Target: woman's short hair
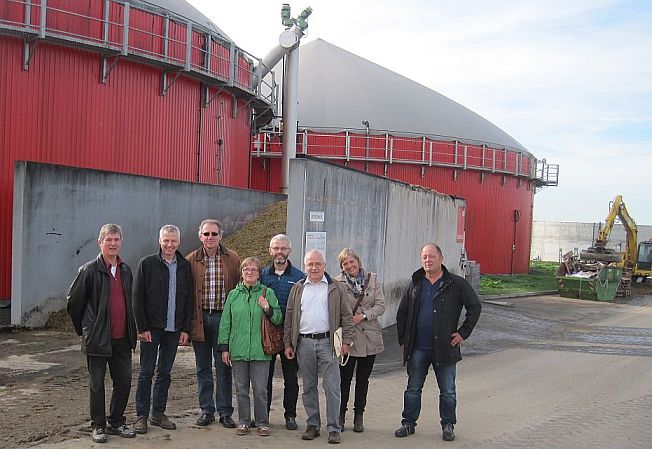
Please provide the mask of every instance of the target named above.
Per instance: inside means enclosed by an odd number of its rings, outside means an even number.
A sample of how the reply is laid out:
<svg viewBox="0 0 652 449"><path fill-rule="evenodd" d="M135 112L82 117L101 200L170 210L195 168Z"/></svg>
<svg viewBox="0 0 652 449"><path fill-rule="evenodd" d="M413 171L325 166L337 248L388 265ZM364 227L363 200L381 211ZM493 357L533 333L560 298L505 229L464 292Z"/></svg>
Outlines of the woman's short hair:
<svg viewBox="0 0 652 449"><path fill-rule="evenodd" d="M359 268L362 268L362 264L360 259L358 255L350 248L345 248L343 249L342 249L338 256L338 262L341 269L343 264L343 263L346 258L351 257L355 259L358 262Z"/></svg>
<svg viewBox="0 0 652 449"><path fill-rule="evenodd" d="M240 267L241 270L248 266L252 264L256 265L257 268L260 273L261 268L261 264L260 260L256 257L252 256L253 257L248 257L243 260Z"/></svg>

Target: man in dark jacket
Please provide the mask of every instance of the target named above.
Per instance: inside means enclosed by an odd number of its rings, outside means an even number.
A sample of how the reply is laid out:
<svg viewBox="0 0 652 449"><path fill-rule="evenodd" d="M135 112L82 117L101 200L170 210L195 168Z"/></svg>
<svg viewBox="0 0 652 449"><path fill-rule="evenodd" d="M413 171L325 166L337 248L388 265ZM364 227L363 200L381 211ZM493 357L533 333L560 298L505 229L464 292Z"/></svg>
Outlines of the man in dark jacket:
<svg viewBox="0 0 652 449"><path fill-rule="evenodd" d="M149 423L170 430L176 429L176 425L167 418L165 412L171 378L171 371L176 355L178 345L184 345L188 343L191 324L193 301L193 278L190 264L178 250L180 242L180 231L175 225L165 225L159 231L160 252L144 257L139 263L134 281L133 296L133 305L140 344L140 370L136 394L136 409L137 419L134 429L139 433L146 433L151 402L152 415ZM152 379L158 358L158 363L156 379L152 396Z"/></svg>
<svg viewBox="0 0 652 449"><path fill-rule="evenodd" d="M126 426L124 413L130 393L132 361L131 352L136 347L136 330L131 305L132 273L130 267L120 259L118 254L122 244L122 234L120 226L113 224L105 224L99 231L98 243L101 251L97 258L80 267L67 295L67 309L77 334L82 336L82 351L86 354L89 374L91 424L92 428L92 440L97 443L107 442L107 433L127 438L134 438L137 434ZM104 383L107 363L113 383L113 389L108 420L105 411L105 388Z"/></svg>
<svg viewBox="0 0 652 449"><path fill-rule="evenodd" d="M283 316L285 316L289 292L296 283L305 277L305 273L292 265L289 259L292 250L289 238L283 234L278 234L270 239L269 253L273 258L273 263L262 270L261 277L261 283L273 290L278 300ZM299 389L298 380L298 365L295 359L288 359L283 351L279 352L284 380L284 388L283 401L285 422L287 430L297 430L296 418L297 414L296 409ZM276 355L273 355L270 364L268 380L268 413L271 407L272 395L272 384L276 359Z"/></svg>
<svg viewBox="0 0 652 449"><path fill-rule="evenodd" d="M440 393L439 398L439 407L442 430L442 437L446 442L455 440L454 427L456 420L456 391L455 386L456 364L461 358L460 346L470 335L480 316L481 306L478 297L465 279L450 273L442 263L443 257L440 247L433 243L428 243L420 250L422 268L413 274L411 282L403 296L397 312L397 328L399 343L403 352L403 362L407 363L408 383L404 396L404 407L402 415L402 426L394 432L396 437L405 437L414 433L421 406L421 393L430 365L434 369ZM464 306L466 313L464 321L458 328L461 311Z"/></svg>

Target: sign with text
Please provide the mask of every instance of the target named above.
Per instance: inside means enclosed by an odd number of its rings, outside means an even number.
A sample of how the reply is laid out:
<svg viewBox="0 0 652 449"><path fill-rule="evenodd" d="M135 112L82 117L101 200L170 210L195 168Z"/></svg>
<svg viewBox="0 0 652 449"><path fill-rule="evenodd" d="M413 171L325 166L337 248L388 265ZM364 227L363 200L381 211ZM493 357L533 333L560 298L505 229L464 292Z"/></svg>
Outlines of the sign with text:
<svg viewBox="0 0 652 449"><path fill-rule="evenodd" d="M315 249L319 250L326 258L326 232L306 232L306 252Z"/></svg>
<svg viewBox="0 0 652 449"><path fill-rule="evenodd" d="M319 222L323 223L325 219L325 215L324 211L310 211L309 216L309 220L311 223L314 222Z"/></svg>

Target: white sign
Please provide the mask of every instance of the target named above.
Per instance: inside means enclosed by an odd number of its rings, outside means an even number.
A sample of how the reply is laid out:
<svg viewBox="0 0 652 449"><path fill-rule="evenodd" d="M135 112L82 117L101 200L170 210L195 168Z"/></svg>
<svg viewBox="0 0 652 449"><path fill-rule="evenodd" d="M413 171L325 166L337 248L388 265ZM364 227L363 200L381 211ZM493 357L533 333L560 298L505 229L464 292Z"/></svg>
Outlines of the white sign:
<svg viewBox="0 0 652 449"><path fill-rule="evenodd" d="M326 258L326 232L306 232L306 252L315 249L319 250Z"/></svg>
<svg viewBox="0 0 652 449"><path fill-rule="evenodd" d="M324 223L325 215L324 211L310 211L309 220L311 222L320 222Z"/></svg>

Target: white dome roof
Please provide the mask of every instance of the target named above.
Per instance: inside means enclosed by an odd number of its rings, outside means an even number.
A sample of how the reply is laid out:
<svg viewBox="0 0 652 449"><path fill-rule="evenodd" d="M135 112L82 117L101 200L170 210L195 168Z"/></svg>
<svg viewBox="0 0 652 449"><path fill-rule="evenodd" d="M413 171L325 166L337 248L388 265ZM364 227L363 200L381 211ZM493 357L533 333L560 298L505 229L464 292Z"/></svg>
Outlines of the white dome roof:
<svg viewBox="0 0 652 449"><path fill-rule="evenodd" d="M299 82L299 125L300 129L323 128L348 129L363 129L362 120L368 120L372 132L390 131L396 134L415 134L458 140L470 143L487 144L493 147L507 147L528 153L521 144L505 132L479 115L450 99L418 83L320 39L300 45Z"/></svg>

